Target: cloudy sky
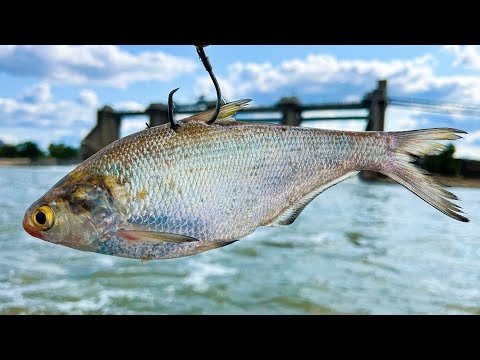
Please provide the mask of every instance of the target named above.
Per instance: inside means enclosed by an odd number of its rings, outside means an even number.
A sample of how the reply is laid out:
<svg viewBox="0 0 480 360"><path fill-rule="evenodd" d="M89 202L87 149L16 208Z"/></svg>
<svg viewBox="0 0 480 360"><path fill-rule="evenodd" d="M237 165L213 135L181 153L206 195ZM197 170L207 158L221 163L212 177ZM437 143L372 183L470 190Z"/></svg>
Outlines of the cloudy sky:
<svg viewBox="0 0 480 360"><path fill-rule="evenodd" d="M62 142L76 146L95 124L97 108L108 104L116 109L131 110L143 109L151 102L165 102L171 89L180 87L174 98L179 103L193 103L202 95L214 98L213 87L197 56L194 46L28 46L0 45L0 139L11 144L32 139L45 148L52 142ZM305 103L332 101L355 101L374 88L378 79L388 79L388 95L458 103L470 106L480 106L480 46L233 46L217 45L207 47L206 50L218 78L225 98L229 101L241 98L252 98L257 105L271 105L283 96L297 96ZM390 106L387 111L386 130L402 130L445 126L463 129L471 133L457 143L457 157L480 159L480 117L425 113L414 109ZM360 120L309 124L308 126L354 130L363 130L366 124ZM122 136L143 129L146 119L135 118L122 121Z"/></svg>

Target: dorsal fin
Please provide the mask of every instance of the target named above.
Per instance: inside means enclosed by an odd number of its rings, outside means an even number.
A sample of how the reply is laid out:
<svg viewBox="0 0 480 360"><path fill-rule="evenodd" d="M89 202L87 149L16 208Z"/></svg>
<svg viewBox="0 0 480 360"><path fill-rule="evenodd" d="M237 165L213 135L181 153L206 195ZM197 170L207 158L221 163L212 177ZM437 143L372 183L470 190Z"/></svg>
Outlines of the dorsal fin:
<svg viewBox="0 0 480 360"><path fill-rule="evenodd" d="M244 100L239 100L229 103L222 106L217 119L220 120L226 119L224 120L234 121L234 120L231 116L235 114L239 111L245 108L247 104L252 100L250 99L242 99ZM211 118L214 112L214 109L209 110L180 120L183 122L192 121L202 121L206 122Z"/></svg>

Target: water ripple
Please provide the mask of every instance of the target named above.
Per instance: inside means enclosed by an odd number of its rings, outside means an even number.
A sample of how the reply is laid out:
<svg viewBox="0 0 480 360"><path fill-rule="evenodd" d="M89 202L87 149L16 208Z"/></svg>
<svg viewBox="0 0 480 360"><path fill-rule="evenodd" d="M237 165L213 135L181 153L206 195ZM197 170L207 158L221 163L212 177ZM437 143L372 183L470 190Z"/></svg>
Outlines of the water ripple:
<svg viewBox="0 0 480 360"><path fill-rule="evenodd" d="M294 223L288 227L262 228L232 245L183 259L146 262L82 252L40 241L31 237L22 230L21 221L26 208L68 172L72 167L0 168L0 314L315 314L349 313L360 314L480 314L480 308L480 222L480 189L455 188L454 192L462 199L462 207L470 214L471 222L467 224L456 222L441 214L400 186L384 184L367 184L351 179L328 190L311 203Z"/></svg>

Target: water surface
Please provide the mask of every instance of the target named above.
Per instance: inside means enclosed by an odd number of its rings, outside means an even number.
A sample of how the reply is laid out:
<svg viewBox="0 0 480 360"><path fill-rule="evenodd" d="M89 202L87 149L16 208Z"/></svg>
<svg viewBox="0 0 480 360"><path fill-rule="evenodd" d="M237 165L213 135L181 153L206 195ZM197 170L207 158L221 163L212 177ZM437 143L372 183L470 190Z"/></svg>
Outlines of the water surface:
<svg viewBox="0 0 480 360"><path fill-rule="evenodd" d="M470 217L471 223L460 223L440 213L399 185L361 183L356 177L327 190L312 202L291 226L276 228L260 228L253 234L229 246L186 258L145 262L83 252L45 242L26 234L21 225L25 210L73 167L0 167L0 314L336 314L480 314L480 227L479 223L480 189L453 188L453 192L462 199L461 204Z"/></svg>

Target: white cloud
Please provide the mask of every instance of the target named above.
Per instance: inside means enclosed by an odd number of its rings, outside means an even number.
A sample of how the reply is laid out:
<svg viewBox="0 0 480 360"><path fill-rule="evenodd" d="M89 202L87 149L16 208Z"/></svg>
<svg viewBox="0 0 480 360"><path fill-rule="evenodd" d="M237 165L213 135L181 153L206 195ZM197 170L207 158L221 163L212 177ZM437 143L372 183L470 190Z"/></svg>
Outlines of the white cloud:
<svg viewBox="0 0 480 360"><path fill-rule="evenodd" d="M455 57L453 62L453 66L463 66L469 69L480 70L480 46L476 45L448 45L443 47L444 50L454 55Z"/></svg>
<svg viewBox="0 0 480 360"><path fill-rule="evenodd" d="M31 103L45 102L50 100L52 96L50 84L44 82L35 84L23 92L20 99L26 102Z"/></svg>
<svg viewBox="0 0 480 360"><path fill-rule="evenodd" d="M57 101L52 97L48 87L44 82L33 86L26 90L17 98L0 98L0 139L7 143L15 144L26 141L35 141L45 150L51 142L68 142L78 147L80 142L96 124L96 112L100 103L98 96L94 91L85 89L80 91L75 101ZM145 123L149 121L147 115L133 118L125 118L121 123L120 136L122 137L146 128ZM113 104L114 109L121 110L144 110L146 106L134 101L121 101Z"/></svg>
<svg viewBox="0 0 480 360"><path fill-rule="evenodd" d="M7 144L16 144L19 142L17 136L14 135L16 134L9 134L1 133L0 136L0 140Z"/></svg>
<svg viewBox="0 0 480 360"><path fill-rule="evenodd" d="M79 94L79 98L80 104L84 105L90 108L97 107L99 106L99 100L97 95L94 91L90 90L81 90Z"/></svg>
<svg viewBox="0 0 480 360"><path fill-rule="evenodd" d="M146 109L146 106L139 103L135 101L122 101L114 103L113 108L117 110L130 111L142 111Z"/></svg>
<svg viewBox="0 0 480 360"><path fill-rule="evenodd" d="M470 144L480 140L480 130L476 131L470 132L467 134L463 134L462 136L464 139L464 141Z"/></svg>
<svg viewBox="0 0 480 360"><path fill-rule="evenodd" d="M405 109L391 108L387 107L386 116L385 114L386 119L385 126L385 131L404 131L416 129L420 128L420 120L416 116L420 115L421 113L414 111Z"/></svg>
<svg viewBox="0 0 480 360"><path fill-rule="evenodd" d="M132 119L128 118L122 121L120 132L120 136L123 137L139 131L144 130L147 128L146 123L150 122L149 121L148 117L144 116L140 116L142 117L136 117Z"/></svg>
<svg viewBox="0 0 480 360"><path fill-rule="evenodd" d="M0 71L13 76L39 78L54 84L89 84L110 86L124 88L134 82L153 80L167 82L180 75L193 72L199 65L191 59L171 55L160 51L154 52L147 51L137 54L133 54L113 45L0 45Z"/></svg>
<svg viewBox="0 0 480 360"><path fill-rule="evenodd" d="M344 98L347 91L349 101L356 100L375 87L377 80L384 79L388 80L389 93L398 96L431 96L438 100L466 103L480 103L480 77L464 75L437 75L435 71L438 61L433 55L427 54L411 59L396 59L385 61L375 60L341 59L329 54L311 54L302 59L290 59L277 64L266 62L251 63L235 62L228 67L227 74L220 78L222 90L229 98L234 99L245 97L254 97L260 94L269 94L273 96L283 96L293 90L301 97L308 94L329 95L339 98ZM195 88L197 94L203 94L209 97L214 97L214 89L208 76L197 77Z"/></svg>
<svg viewBox="0 0 480 360"><path fill-rule="evenodd" d="M344 97L343 101L348 102L360 102L361 100L361 95L359 94L349 94Z"/></svg>
<svg viewBox="0 0 480 360"><path fill-rule="evenodd" d="M1 138L6 142L11 142L15 143L29 140L36 141L45 149L50 142L63 141L68 138L74 143L79 143L81 136L85 135L96 123L96 109L98 102L95 93L83 90L79 93L79 98L85 101L55 101L50 92L50 87L44 82L33 86L25 91L17 98L0 98L0 130Z"/></svg>
<svg viewBox="0 0 480 360"><path fill-rule="evenodd" d="M204 96L209 99L212 98L216 98L215 88L210 77L208 76L202 76L197 78L194 87L194 92L196 96ZM233 97L237 94L234 88L234 84L227 79L217 76L217 80L219 84L223 97L228 101L238 100Z"/></svg>
<svg viewBox="0 0 480 360"><path fill-rule="evenodd" d="M305 93L312 93L327 92L332 90L329 85L337 85L346 84L352 86L360 86L365 87L374 85L377 79L386 78L391 79L391 85L401 88L406 92L416 91L427 86L421 79L432 76L432 68L435 63L434 58L429 54L409 60L393 60L389 61L367 60L341 60L329 54L312 54L303 59L295 59L283 61L277 66L269 62L257 63L247 63L237 62L229 65L227 77L223 80L226 87L238 97L254 92L267 93L279 90L284 90L293 87ZM197 78L197 87L203 88L204 83L208 83L208 77Z"/></svg>
<svg viewBox="0 0 480 360"><path fill-rule="evenodd" d="M456 151L455 150L454 157L456 158L473 159L480 160L480 146L476 146L459 142L459 144L455 143L455 147Z"/></svg>

